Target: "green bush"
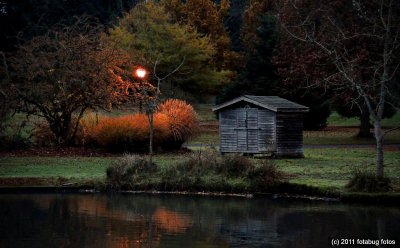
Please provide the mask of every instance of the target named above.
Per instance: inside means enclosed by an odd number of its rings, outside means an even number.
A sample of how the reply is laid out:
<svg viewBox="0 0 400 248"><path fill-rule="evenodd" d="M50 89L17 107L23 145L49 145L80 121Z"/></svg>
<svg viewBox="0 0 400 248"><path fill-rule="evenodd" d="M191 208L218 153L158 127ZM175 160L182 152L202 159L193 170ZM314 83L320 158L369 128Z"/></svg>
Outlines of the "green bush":
<svg viewBox="0 0 400 248"><path fill-rule="evenodd" d="M386 192L392 189L390 179L386 177L381 178L377 178L374 173L363 171L356 170L353 174L352 178L351 178L346 186L350 191L369 192Z"/></svg>
<svg viewBox="0 0 400 248"><path fill-rule="evenodd" d="M214 190L231 191L232 189L227 182L227 178L240 178L245 182L248 170L255 167L249 159L239 155L228 155L222 156L215 150L210 151L199 151L185 156L181 161L174 165L168 167L162 171L161 180L164 189L171 190Z"/></svg>
<svg viewBox="0 0 400 248"><path fill-rule="evenodd" d="M254 190L263 190L274 187L281 183L286 177L284 173L278 170L273 160L265 159L260 166L252 168L252 169L248 171L248 178L250 181L251 185Z"/></svg>
<svg viewBox="0 0 400 248"><path fill-rule="evenodd" d="M151 189L179 191L223 191L227 192L254 191L262 192L274 190L274 187L280 185L285 177L283 173L277 170L272 160L266 160L260 165L255 165L251 159L235 154L221 156L216 150L212 151L200 151L183 155L181 160L175 164L163 167L158 169L156 165L148 166L146 157L127 155L115 162L112 166L107 169L107 179L109 188L117 188L143 190Z"/></svg>
<svg viewBox="0 0 400 248"><path fill-rule="evenodd" d="M220 157L217 151L213 150L209 150L211 151L199 151L192 154L185 160L183 160L179 165L184 167L184 163L185 164L193 169L191 170L197 173L197 175L198 175L207 173L211 171L214 172L220 162Z"/></svg>
<svg viewBox="0 0 400 248"><path fill-rule="evenodd" d="M252 163L249 159L238 154L232 154L221 156L215 151L200 151L186 157L173 168L170 168L176 171L176 173L183 175L189 174L197 176L202 176L209 173L217 174L225 177L229 177L233 178L238 177L246 177L248 171L254 167Z"/></svg>
<svg viewBox="0 0 400 248"><path fill-rule="evenodd" d="M149 165L147 156L132 155L126 154L121 158L114 162L111 166L107 168L106 172L107 178L107 184L113 188L122 188L127 186L131 186L138 177L151 173L157 172L158 166L154 163Z"/></svg>
<svg viewBox="0 0 400 248"><path fill-rule="evenodd" d="M216 173L218 173L224 175L228 177L246 177L249 170L254 170L255 167L251 161L251 160L245 157L238 154L227 154L223 156L220 162L221 163L217 163Z"/></svg>

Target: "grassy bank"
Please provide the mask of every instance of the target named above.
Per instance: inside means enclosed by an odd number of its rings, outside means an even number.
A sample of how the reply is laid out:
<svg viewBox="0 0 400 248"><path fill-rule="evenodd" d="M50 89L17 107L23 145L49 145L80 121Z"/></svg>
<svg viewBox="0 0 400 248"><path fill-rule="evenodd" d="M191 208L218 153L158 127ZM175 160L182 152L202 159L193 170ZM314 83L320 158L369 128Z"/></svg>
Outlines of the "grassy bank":
<svg viewBox="0 0 400 248"><path fill-rule="evenodd" d="M350 149L342 148L327 148L323 149L305 149L304 153L305 159L282 159L276 161L278 168L292 176L289 182L313 186L321 188L330 188L341 191L345 191L345 186L355 170L360 170L375 171L375 163L374 165L375 154L373 149L361 148L354 148ZM400 191L400 151L387 151L385 154L385 173L391 180L396 191Z"/></svg>
<svg viewBox="0 0 400 248"><path fill-rule="evenodd" d="M60 181L72 183L78 183L83 184L88 181L92 181L101 182L105 180L106 174L106 169L119 157L3 157L0 158L0 186L5 186L1 184L1 182L7 179L21 179L25 178L34 179L44 179L41 181L46 182L50 179L54 182ZM155 161L160 167L170 166L181 158L177 155L155 155Z"/></svg>
<svg viewBox="0 0 400 248"><path fill-rule="evenodd" d="M345 148L330 148L328 149L305 149L305 159L284 159L274 160L277 168L287 174L289 183L304 185L342 192L345 192L345 185L355 169L374 171L374 149L355 148L350 150ZM4 157L0 159L0 182L3 182L2 186L11 179L43 179L44 183L49 182L50 178L53 182L74 183L79 183L83 184L88 181L103 182L105 179L106 168L118 158L116 157ZM400 192L400 151L387 151L385 154L385 173L392 180L395 191ZM172 154L170 155L156 155L154 160L161 170L165 170L183 160L183 154ZM239 188L246 183L240 178L224 180L226 183L234 188ZM151 182L156 185L160 179L159 175L150 173L143 180L147 182ZM219 175L216 175L214 179L212 176L205 177L203 181L210 184L217 180ZM256 164L262 162L262 159L252 159Z"/></svg>

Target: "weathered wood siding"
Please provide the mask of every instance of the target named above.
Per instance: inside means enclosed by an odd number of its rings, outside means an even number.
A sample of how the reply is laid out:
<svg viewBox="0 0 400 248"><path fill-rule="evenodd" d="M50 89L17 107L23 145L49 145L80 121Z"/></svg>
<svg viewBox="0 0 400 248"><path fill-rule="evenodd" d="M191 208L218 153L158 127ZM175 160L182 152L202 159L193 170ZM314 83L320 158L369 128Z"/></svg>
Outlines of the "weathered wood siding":
<svg viewBox="0 0 400 248"><path fill-rule="evenodd" d="M222 110L219 114L220 126L220 151L223 152L236 152L237 150L237 132L235 128L237 124L237 110L235 109L227 109L223 111Z"/></svg>
<svg viewBox="0 0 400 248"><path fill-rule="evenodd" d="M264 109L259 109L258 112L258 119L259 135L258 139L259 147L259 151L262 152L272 152L276 150L276 114L272 111Z"/></svg>
<svg viewBox="0 0 400 248"><path fill-rule="evenodd" d="M275 113L266 109L250 108L236 108L232 109L226 109L221 111L219 115L220 121L220 141L221 143L220 148L221 152L259 153L275 151L276 147L275 140L276 140L275 129Z"/></svg>
<svg viewBox="0 0 400 248"><path fill-rule="evenodd" d="M277 113L276 131L277 133L277 149L276 154L282 156L303 156L303 136L302 132L303 128L303 115L298 113Z"/></svg>

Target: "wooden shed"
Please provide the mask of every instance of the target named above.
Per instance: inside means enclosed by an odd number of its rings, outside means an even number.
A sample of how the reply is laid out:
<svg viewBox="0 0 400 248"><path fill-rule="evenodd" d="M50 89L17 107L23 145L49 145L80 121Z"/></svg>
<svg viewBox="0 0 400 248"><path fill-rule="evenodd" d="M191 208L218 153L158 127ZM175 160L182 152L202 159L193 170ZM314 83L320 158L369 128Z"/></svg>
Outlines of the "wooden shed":
<svg viewBox="0 0 400 248"><path fill-rule="evenodd" d="M220 149L221 153L243 153L247 154L270 153L276 156L290 156L303 157L303 116L309 109L304 106L276 96L262 96L244 95L214 107L213 111L219 113L220 145Z"/></svg>

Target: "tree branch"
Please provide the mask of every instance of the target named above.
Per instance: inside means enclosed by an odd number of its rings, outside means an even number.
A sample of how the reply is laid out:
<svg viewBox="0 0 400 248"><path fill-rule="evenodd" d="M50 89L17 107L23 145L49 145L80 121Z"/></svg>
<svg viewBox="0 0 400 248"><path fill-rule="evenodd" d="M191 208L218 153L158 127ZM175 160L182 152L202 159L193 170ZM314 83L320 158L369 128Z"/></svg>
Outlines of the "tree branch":
<svg viewBox="0 0 400 248"><path fill-rule="evenodd" d="M157 83L157 89L159 92L160 82L164 80L178 71L183 65L185 61L186 57L184 57L179 65L173 70L163 77L161 79L157 74L157 67L159 60L159 56L158 56L154 65L153 69L153 73L156 78L158 82Z"/></svg>

